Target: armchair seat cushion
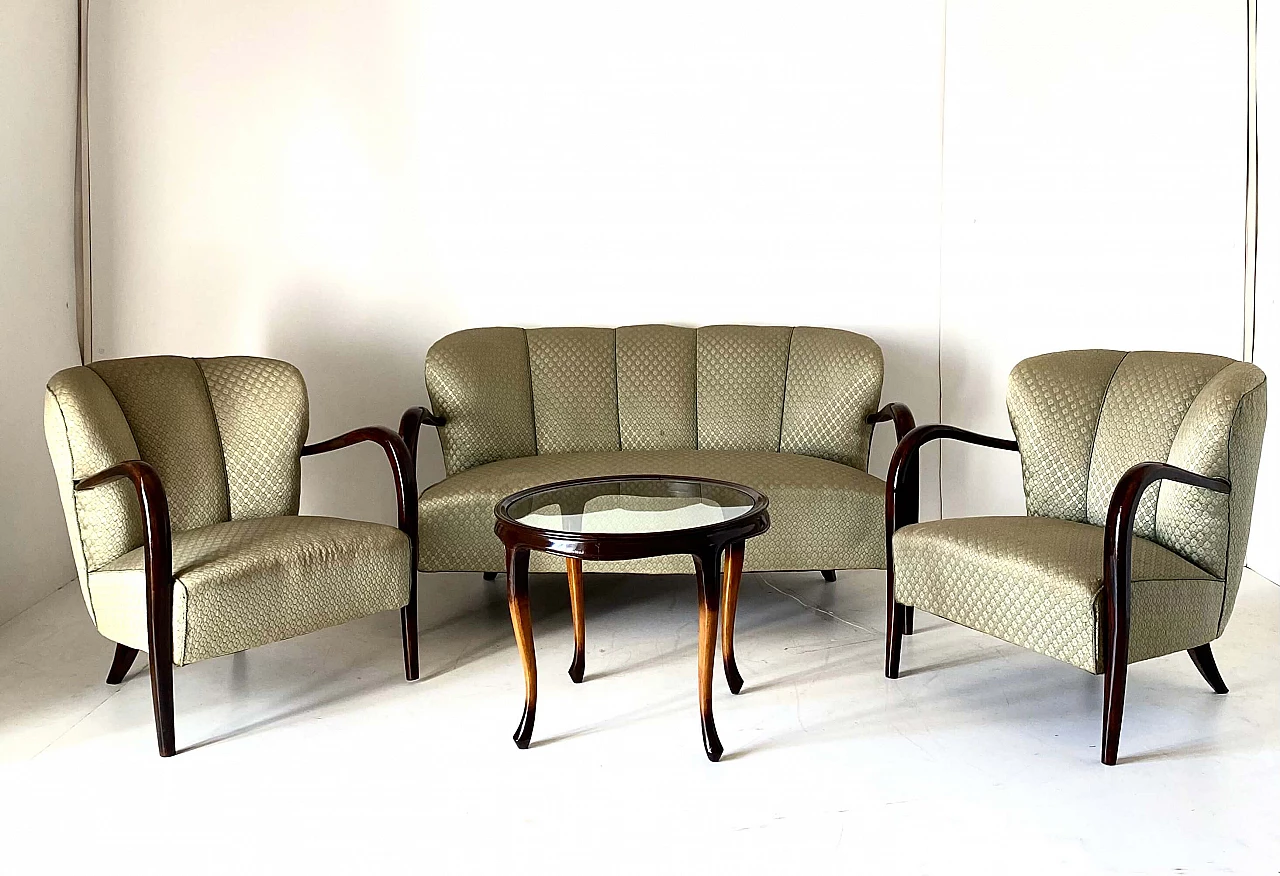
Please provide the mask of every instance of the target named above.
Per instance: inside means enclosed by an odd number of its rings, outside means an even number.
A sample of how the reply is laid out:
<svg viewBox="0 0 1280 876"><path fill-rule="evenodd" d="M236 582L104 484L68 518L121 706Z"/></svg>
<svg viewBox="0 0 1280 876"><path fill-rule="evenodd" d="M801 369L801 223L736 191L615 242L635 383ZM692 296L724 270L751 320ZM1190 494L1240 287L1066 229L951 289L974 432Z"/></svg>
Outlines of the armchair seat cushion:
<svg viewBox="0 0 1280 876"><path fill-rule="evenodd" d="M1103 527L1048 517L974 517L928 522L905 527L894 534L894 599L1095 673L1102 673L1106 603L1103 587ZM1130 663L1195 647L1216 639L1225 595L1224 582L1168 549L1145 538L1133 538Z"/></svg>
<svg viewBox="0 0 1280 876"><path fill-rule="evenodd" d="M795 454L764 451L683 450L643 450L545 454L500 460L462 471L425 490L419 501L421 571L501 571L505 563L504 548L493 532L495 504L512 493L541 484L581 477L634 474L657 474L722 479L753 487L769 497L772 526L768 533L751 540L744 557L747 571L884 568L884 482L860 469L828 460ZM585 569L653 573L693 573L691 558L675 556L614 563L585 563ZM536 571L564 570L563 560L534 552L530 568Z"/></svg>
<svg viewBox="0 0 1280 876"><path fill-rule="evenodd" d="M402 532L392 526L323 517L279 516L217 523L199 528L173 532L173 631L175 664L183 665L281 640L408 604L410 576L410 541ZM108 638L139 650L148 650L143 548L136 548L88 575L88 587L99 630Z"/></svg>

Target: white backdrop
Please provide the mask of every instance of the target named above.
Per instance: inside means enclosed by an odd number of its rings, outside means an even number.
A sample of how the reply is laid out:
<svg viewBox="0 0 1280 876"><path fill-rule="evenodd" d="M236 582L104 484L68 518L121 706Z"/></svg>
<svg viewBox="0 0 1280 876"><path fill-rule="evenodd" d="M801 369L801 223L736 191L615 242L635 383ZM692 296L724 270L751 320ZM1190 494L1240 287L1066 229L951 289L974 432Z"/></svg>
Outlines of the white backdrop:
<svg viewBox="0 0 1280 876"><path fill-rule="evenodd" d="M631 5L584 2L285 2L143 0L95 7L93 63L97 355L260 353L288 358L305 370L313 397L313 439L365 422L393 423L403 407L423 401L421 358L432 341L455 328L488 324L763 323L836 325L870 333L886 350L886 397L908 401L922 422L938 418L1005 435L1004 375L1023 355L1080 346L1187 348L1241 356L1245 66L1244 7L1215 1L1029 4L1008 0L763 4L692 0ZM380 453L372 448L306 462L306 507L390 519L391 492ZM943 476L931 462L925 482L944 486L948 513L1021 511L1016 459L948 448ZM439 476L434 440L421 477ZM889 442L879 441L872 464L882 474Z"/></svg>

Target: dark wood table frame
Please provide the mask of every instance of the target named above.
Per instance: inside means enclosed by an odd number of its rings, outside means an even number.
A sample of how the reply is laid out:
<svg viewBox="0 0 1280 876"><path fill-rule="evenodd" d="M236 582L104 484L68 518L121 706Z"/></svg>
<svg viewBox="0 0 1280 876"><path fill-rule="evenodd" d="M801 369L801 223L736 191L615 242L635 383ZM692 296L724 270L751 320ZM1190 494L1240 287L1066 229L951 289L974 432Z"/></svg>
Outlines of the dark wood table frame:
<svg viewBox="0 0 1280 876"><path fill-rule="evenodd" d="M585 669L585 627L581 562L585 560L618 561L679 554L692 555L696 570L699 598L698 687L704 749L710 761L718 761L724 752L713 719L711 690L718 627L721 632L724 669L731 691L737 695L743 684L733 653L733 629L746 540L769 530L768 499L756 490L734 483L701 478L657 475L576 479L537 487L507 497L495 507L495 532L506 547L508 601L515 637L522 661L525 684L525 704L522 718L513 738L518 748L527 749L532 735L537 702L537 674L528 591L529 554L532 549L566 558L576 650L568 673L575 683L581 683ZM668 481L725 487L740 491L753 501L751 509L735 519L694 528L655 533L588 533L545 530L518 523L506 510L531 495L571 487L621 481Z"/></svg>

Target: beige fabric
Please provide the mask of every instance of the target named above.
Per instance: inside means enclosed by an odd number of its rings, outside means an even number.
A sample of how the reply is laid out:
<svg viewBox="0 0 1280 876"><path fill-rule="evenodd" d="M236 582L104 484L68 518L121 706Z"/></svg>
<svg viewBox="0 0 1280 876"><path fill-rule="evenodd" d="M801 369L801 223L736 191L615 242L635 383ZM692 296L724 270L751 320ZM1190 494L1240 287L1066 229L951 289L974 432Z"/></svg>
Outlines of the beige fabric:
<svg viewBox="0 0 1280 876"><path fill-rule="evenodd" d="M895 599L1095 673L1102 671L1105 603L1102 591L1103 528L1087 524L1042 517L978 517L929 522L903 528L894 535ZM1198 646L1216 637L1224 583L1166 548L1145 539L1134 538L1130 662L1137 661Z"/></svg>
<svg viewBox="0 0 1280 876"><path fill-rule="evenodd" d="M527 335L537 450L538 454L620 450L616 356L613 330L596 328L546 328L527 330Z"/></svg>
<svg viewBox="0 0 1280 876"><path fill-rule="evenodd" d="M455 475L425 491L419 502L421 571L501 571L504 565L504 550L493 531L494 507L499 500L521 489L565 479L616 474L662 474L707 477L734 481L756 488L769 497L772 529L747 545L744 566L749 570L884 568L884 482L864 472L831 461L790 454L763 452L685 450L681 451L634 451L548 455L499 461ZM669 557L633 562L587 566L618 571L653 572L692 572L692 564L688 557ZM563 560L535 553L531 567L537 570L563 569Z"/></svg>
<svg viewBox="0 0 1280 876"><path fill-rule="evenodd" d="M432 346L426 357L425 379L433 411L447 421L439 433L446 472L450 475L496 460L535 454L537 449L534 425L527 342L523 328L483 328L462 331L446 336Z"/></svg>
<svg viewBox="0 0 1280 876"><path fill-rule="evenodd" d="M790 341L780 444L780 451L828 459L863 470L867 470L871 433L865 419L879 408L884 363L880 349L872 340L861 335L827 328L796 327Z"/></svg>
<svg viewBox="0 0 1280 876"><path fill-rule="evenodd" d="M281 516L228 522L174 533L174 663L182 665L278 641L407 604L410 568L409 538L392 526L320 517ZM131 551L89 576L100 631L110 639L144 651L147 647L146 594L142 548Z"/></svg>
<svg viewBox="0 0 1280 876"><path fill-rule="evenodd" d="M757 451L779 450L790 341L793 329L784 327L734 326L710 326L698 329L697 344L697 420L699 449Z"/></svg>
<svg viewBox="0 0 1280 876"><path fill-rule="evenodd" d="M227 357L196 360L206 380L223 452L231 519L241 519L298 513L300 488L300 452L309 427L307 391L301 373L293 366L278 360L250 357Z"/></svg>
<svg viewBox="0 0 1280 876"><path fill-rule="evenodd" d="M618 416L621 450L639 450L693 449L697 447L697 333L695 329L661 325L621 327L616 332Z"/></svg>
<svg viewBox="0 0 1280 876"><path fill-rule="evenodd" d="M194 360L168 356L98 361L89 366L110 388L126 418L143 460L156 469L165 487L174 529L194 528L230 519L226 474L219 436L204 376Z"/></svg>

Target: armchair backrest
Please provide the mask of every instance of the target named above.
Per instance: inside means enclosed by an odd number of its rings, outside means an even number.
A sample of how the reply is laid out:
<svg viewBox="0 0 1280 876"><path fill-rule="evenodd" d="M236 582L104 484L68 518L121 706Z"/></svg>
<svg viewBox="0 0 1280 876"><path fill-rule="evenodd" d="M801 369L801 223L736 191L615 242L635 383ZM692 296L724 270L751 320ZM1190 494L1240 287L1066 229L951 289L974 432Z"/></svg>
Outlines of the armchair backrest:
<svg viewBox="0 0 1280 876"><path fill-rule="evenodd" d="M870 338L843 330L808 327L710 326L696 329L663 324L615 328L478 328L450 334L433 345L426 358L425 379L434 412L447 421L439 430L447 473L452 474L496 460L547 453L622 450L695 449L782 451L823 458L866 470L871 430L865 419L878 407L883 373L882 351Z"/></svg>
<svg viewBox="0 0 1280 876"><path fill-rule="evenodd" d="M302 377L292 365L276 360L247 357L196 359L162 356L99 361L59 372L48 383L45 405L45 426L81 584L87 589L87 574L142 544L142 523L133 486L124 481L77 493L73 483L124 460L141 459L156 469L164 485L174 531L235 519L297 514L299 501L300 450L308 428L307 394Z"/></svg>
<svg viewBox="0 0 1280 876"><path fill-rule="evenodd" d="M1134 464L1147 461L1165 462L1208 476L1229 479L1232 492L1220 494L1172 482L1158 482L1150 487L1139 506L1134 533L1171 549L1227 583L1228 593L1222 624L1229 615L1243 567L1266 413L1265 374L1254 365L1217 356L1191 353L1087 350L1053 353L1024 360L1011 371L1008 393L1009 416L1021 451L1027 514L1105 525L1110 496L1122 475Z"/></svg>

